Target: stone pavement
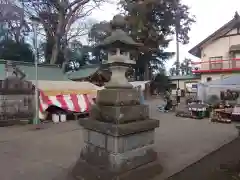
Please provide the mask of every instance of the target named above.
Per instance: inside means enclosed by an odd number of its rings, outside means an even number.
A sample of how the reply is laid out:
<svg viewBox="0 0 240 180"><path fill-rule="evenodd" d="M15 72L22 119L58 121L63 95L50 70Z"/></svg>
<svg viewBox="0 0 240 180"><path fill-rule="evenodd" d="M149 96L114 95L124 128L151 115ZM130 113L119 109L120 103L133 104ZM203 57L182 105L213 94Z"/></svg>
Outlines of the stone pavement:
<svg viewBox="0 0 240 180"><path fill-rule="evenodd" d="M83 142L81 135L81 129L75 121L59 124L47 124L43 130L33 130L33 126L12 127L0 128L0 174L1 180L45 180L60 179L63 174L67 172L69 168L78 158ZM159 158L164 168L163 174L155 179L163 179L181 170L187 166L198 160L217 148L234 139L238 134L234 124L217 124L211 123L207 120L197 120L181 118L178 118L171 114L160 113L155 109L160 100L155 100L150 103L152 118L160 119L160 128L156 130L156 135L157 149L159 152Z"/></svg>

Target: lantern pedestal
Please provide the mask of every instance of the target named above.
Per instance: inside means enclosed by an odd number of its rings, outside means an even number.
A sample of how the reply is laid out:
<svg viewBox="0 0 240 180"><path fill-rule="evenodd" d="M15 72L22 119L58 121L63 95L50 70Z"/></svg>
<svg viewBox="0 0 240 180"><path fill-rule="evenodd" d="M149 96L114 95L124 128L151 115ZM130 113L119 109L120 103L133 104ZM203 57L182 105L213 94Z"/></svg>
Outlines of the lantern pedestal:
<svg viewBox="0 0 240 180"><path fill-rule="evenodd" d="M83 128L83 134L85 146L82 150L78 161L73 169L72 174L76 179L83 180L131 180L136 179L143 180L147 180L154 177L162 171L162 169L158 161L157 153L154 149L154 129L159 127L159 120L149 119L149 107L146 105L140 105L140 101L138 93L135 89L104 89L98 93L96 105L91 108L89 119L80 119L79 123Z"/></svg>

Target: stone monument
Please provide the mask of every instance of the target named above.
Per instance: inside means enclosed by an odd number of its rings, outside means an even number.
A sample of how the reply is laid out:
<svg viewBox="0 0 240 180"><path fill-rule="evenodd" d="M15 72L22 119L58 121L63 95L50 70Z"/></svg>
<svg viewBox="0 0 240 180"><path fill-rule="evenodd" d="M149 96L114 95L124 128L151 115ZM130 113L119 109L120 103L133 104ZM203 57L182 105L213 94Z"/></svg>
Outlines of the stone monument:
<svg viewBox="0 0 240 180"><path fill-rule="evenodd" d="M149 119L149 109L148 105L140 104L140 98L139 93L128 81L125 76L126 71L130 65L136 62L130 59L130 50L138 48L141 44L137 43L123 31L125 24L124 16L116 15L111 22L112 30L112 34L101 43L99 47L108 51L108 61L109 67L112 72L111 80L106 85L104 90L98 91L96 103L92 108L88 119L80 119L79 122L83 129L83 133L85 145L81 152L80 157L72 170L72 176L78 180L145 180L150 179L161 172L161 167L159 164L157 154L154 150L154 129L159 127L159 120Z"/></svg>

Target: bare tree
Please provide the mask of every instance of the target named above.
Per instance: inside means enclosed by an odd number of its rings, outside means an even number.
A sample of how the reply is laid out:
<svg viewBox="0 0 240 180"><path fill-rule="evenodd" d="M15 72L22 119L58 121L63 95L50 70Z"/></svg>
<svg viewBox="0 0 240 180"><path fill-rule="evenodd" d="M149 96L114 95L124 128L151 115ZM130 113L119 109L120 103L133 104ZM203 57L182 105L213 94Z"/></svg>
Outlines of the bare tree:
<svg viewBox="0 0 240 180"><path fill-rule="evenodd" d="M1 0L0 3L0 21L2 29L2 30L6 32L5 37L9 37L14 39L17 42L21 42L19 41L23 40L24 35L21 33L23 33L30 30L24 18L24 12L22 8L18 6L18 4L13 0Z"/></svg>
<svg viewBox="0 0 240 180"><path fill-rule="evenodd" d="M59 54L64 55L64 51L67 46L68 41L72 39L71 37L76 37L80 35L85 35L83 24L85 18L90 14L93 9L98 7L104 1L100 0L20 0L24 2L23 3L28 14L32 16L33 15L39 17L41 23L45 32L46 36L47 46L47 50L46 54L50 54L50 56L45 56L46 60L50 60L50 64L61 64L63 60L59 58ZM79 22L80 26L77 25Z"/></svg>

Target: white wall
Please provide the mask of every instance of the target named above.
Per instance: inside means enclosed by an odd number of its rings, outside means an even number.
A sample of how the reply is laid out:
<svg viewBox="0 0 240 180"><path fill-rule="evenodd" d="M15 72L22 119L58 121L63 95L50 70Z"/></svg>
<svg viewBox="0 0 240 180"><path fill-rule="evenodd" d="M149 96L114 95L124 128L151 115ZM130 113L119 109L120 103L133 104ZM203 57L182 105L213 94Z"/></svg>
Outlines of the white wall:
<svg viewBox="0 0 240 180"><path fill-rule="evenodd" d="M201 70L208 70L209 68L209 62L208 64L209 58L212 57L222 56L224 61L230 58L229 53L229 48L233 45L235 45L240 44L240 35L232 35L234 36L223 37L221 38L204 45L202 48L201 55L201 59L203 62L207 62L207 63L202 63L201 68ZM227 68L231 67L231 61L227 61L223 62L223 68ZM237 33L237 29L235 29L226 34L229 35L235 34ZM240 69L240 61L237 61L237 67L239 67Z"/></svg>

